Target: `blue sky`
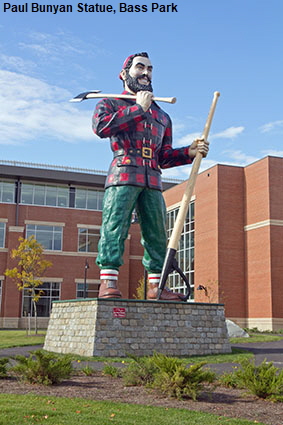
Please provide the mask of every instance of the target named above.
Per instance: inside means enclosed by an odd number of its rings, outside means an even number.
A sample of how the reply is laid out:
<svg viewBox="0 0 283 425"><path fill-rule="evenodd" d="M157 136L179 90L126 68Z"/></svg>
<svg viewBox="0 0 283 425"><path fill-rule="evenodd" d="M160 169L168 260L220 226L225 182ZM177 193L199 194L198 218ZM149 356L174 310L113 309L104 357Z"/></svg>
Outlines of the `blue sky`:
<svg viewBox="0 0 283 425"><path fill-rule="evenodd" d="M245 166L267 155L283 156L283 80L283 0L179 0L175 2L178 12L151 12L151 2L146 1L130 3L148 6L148 12L119 12L119 2L109 0L98 4L112 4L117 13L77 12L77 2L62 1L61 5L73 4L73 11L68 13L31 12L31 2L28 12L4 12L2 0L0 12L0 86L0 131L1 159L32 162L102 170L107 170L112 156L108 140L102 140L93 135L91 128L91 117L97 101L89 100L76 104L69 103L69 99L83 91L97 89L110 93L120 92L122 88L118 75L124 60L129 54L141 51L148 51L154 68L153 81L154 93L158 96L177 96L177 104L160 104L171 116L174 128L174 146L185 146L202 133L214 91L221 92L210 133L211 148L208 157L202 161L202 170L208 168L217 163ZM190 170L190 165L164 171L164 177L186 178ZM14 1L11 5L22 5L26 2ZM53 4L50 0L39 4Z"/></svg>

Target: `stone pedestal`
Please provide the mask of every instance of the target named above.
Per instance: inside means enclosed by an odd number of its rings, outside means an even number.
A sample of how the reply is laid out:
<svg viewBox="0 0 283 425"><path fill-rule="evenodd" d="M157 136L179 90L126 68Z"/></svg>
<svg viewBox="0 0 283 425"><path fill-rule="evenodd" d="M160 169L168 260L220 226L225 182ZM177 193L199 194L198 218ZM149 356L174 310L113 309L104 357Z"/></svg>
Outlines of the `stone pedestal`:
<svg viewBox="0 0 283 425"><path fill-rule="evenodd" d="M220 304L191 303L156 301L86 299L82 300L54 301L44 346L45 350L58 353L70 353L85 356L126 357L128 353L139 356L152 355L154 351L171 356L189 356L231 352L224 315L224 306Z"/></svg>

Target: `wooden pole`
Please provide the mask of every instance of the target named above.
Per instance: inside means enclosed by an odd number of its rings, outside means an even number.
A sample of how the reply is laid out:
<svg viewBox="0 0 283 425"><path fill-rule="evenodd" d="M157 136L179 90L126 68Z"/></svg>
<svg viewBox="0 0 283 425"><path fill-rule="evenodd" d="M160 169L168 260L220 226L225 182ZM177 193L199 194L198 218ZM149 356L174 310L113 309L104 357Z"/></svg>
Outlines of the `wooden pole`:
<svg viewBox="0 0 283 425"><path fill-rule="evenodd" d="M180 207L168 245L168 248L177 249L180 238L188 210L190 201L195 185L201 162L203 157L201 153L197 152L196 156L193 163L189 179L188 179L182 199ZM219 92L215 92L207 120L205 126L202 137L207 142L208 135L213 117L216 106L217 101L220 94Z"/></svg>
<svg viewBox="0 0 283 425"><path fill-rule="evenodd" d="M165 285L168 275L171 271L174 258L176 253L186 217L188 210L190 201L195 185L197 176L203 156L200 152L197 152L196 156L193 163L190 175L185 188L180 207L174 226L168 245L167 250L166 256L161 275L159 286L157 299L159 299L162 291L164 289ZM214 94L212 102L202 136L205 141L207 141L208 136L211 125L217 102L220 93L216 91Z"/></svg>

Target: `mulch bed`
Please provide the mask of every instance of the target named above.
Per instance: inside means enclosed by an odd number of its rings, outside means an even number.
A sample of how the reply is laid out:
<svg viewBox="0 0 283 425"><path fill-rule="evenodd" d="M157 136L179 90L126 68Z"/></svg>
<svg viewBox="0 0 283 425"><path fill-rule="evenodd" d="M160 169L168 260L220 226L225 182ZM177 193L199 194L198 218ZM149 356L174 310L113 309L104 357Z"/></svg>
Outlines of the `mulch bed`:
<svg viewBox="0 0 283 425"><path fill-rule="evenodd" d="M5 379L0 380L0 393L27 394L33 394L46 396L65 397L75 397L96 400L103 400L164 407L181 408L191 410L207 412L222 416L247 419L256 422L262 422L269 425L283 425L283 403L274 403L262 400L250 395L244 394L242 390L230 389L219 387L210 392L203 392L197 401L187 400L180 401L175 399L162 396L155 391L149 390L143 387L125 387L123 380L120 378L113 378L108 376L104 376L99 372L95 372L95 374L89 377L84 375L76 375L58 385L48 386L34 385L26 383L20 382L13 378Z"/></svg>

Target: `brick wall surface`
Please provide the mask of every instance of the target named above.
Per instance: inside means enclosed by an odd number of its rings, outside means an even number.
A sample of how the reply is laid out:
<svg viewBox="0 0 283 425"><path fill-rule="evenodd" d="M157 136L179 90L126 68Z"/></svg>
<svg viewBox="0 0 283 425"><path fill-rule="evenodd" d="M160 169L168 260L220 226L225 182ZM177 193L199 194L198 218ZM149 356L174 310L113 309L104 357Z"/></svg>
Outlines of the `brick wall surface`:
<svg viewBox="0 0 283 425"><path fill-rule="evenodd" d="M166 205L173 205L176 203L181 202L182 198L186 185L187 182L186 181L182 183L167 190L163 193Z"/></svg>
<svg viewBox="0 0 283 425"><path fill-rule="evenodd" d="M207 292L195 290L195 301L200 302L225 303L226 316L244 326L274 329L282 328L283 318L283 264L282 260L283 242L283 158L267 157L245 167L217 165L199 174L194 192L195 212L195 289L200 285L207 287ZM77 224L101 225L101 212L65 208L43 207L27 205L19 205L0 203L0 218L6 221L6 236L5 247L0 249L0 275L4 276L5 269L15 265L10 258L10 251L18 245L18 236L25 236L25 221L28 220L64 223L64 240L62 252L45 252L47 257L54 265L46 273L46 278L61 278L61 300L76 298L76 281L83 281L85 261L87 257L90 267L87 272L87 280L99 280L99 270L95 263L96 253L78 253L78 231ZM133 224L130 230L130 236L125 245L125 264L121 267L119 282L124 298L132 298L144 271L141 261L143 250L140 244L139 224ZM2 323L21 323L22 295L11 280L4 278L0 314L3 319ZM168 210L180 204L187 181L165 191L164 196ZM32 170L33 179L37 170ZM49 172L49 178L55 175Z"/></svg>
<svg viewBox="0 0 283 425"><path fill-rule="evenodd" d="M51 251L44 251L44 255L47 260L52 262L52 266L46 271L45 278L49 280L61 278L61 300L76 298L76 280L84 281L85 262L88 258L89 267L87 274L87 280L100 280L100 271L95 262L97 253L78 252L78 225L101 225L101 211L79 210L75 209L28 205L20 205L18 211L18 226L16 226L16 208L14 204L0 204L0 218L7 218L5 250L0 250L0 275L4 275L5 269L17 266L16 261L10 259L11 250L19 245L18 237L25 237L26 221L54 223L63 223L63 242L62 251L57 252ZM140 243L139 223L131 226L128 238L125 243L124 264L120 269L119 280L120 288L125 298L131 298L135 292L139 278L143 276L143 267L141 261L143 249ZM0 317L3 317L2 326L11 327L18 327L25 322L21 320L22 300L22 292L18 291L16 284L9 278L4 279L0 309ZM134 258L134 268L130 259L133 254Z"/></svg>
<svg viewBox="0 0 283 425"><path fill-rule="evenodd" d="M275 330L282 327L283 313L283 264L282 260L283 240L283 158L267 157L246 167L236 167L217 165L199 174L197 180L194 194L195 204L195 289L200 285L206 286L207 291L195 291L195 300L199 302L216 302L225 303L226 316L243 326ZM181 189L185 190L185 183L166 192L165 197L168 210L182 200Z"/></svg>
<svg viewBox="0 0 283 425"><path fill-rule="evenodd" d="M244 169L245 177L245 189L246 193L245 202L246 225L252 224L260 221L268 219L270 216L270 208L269 185L269 158L267 157L260 161L254 163L248 166Z"/></svg>

